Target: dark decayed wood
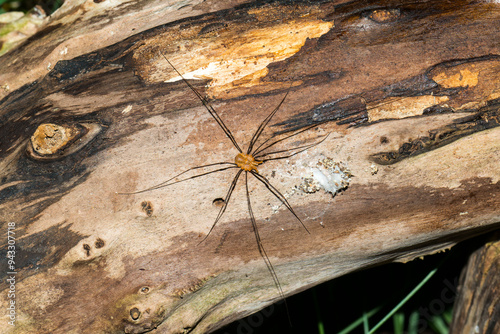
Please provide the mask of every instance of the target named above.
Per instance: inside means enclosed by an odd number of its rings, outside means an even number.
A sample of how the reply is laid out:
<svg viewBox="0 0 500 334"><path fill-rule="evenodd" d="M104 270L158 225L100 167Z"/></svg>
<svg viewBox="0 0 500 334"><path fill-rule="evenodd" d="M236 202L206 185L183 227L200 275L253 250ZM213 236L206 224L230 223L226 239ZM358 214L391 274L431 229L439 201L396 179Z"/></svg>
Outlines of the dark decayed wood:
<svg viewBox="0 0 500 334"><path fill-rule="evenodd" d="M475 251L469 258L468 264L464 269L460 279L457 299L454 306L452 323L450 327L450 333L496 333L500 331L500 278L500 243L498 240L498 233L492 235L492 241L487 243L481 248Z"/></svg>

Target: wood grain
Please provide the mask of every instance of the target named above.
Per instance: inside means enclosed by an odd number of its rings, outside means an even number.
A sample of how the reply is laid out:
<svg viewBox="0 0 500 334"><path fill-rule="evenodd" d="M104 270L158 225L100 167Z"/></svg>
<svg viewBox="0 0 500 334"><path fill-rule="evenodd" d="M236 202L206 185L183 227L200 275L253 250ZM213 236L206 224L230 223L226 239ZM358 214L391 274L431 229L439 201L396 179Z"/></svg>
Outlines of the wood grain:
<svg viewBox="0 0 500 334"><path fill-rule="evenodd" d="M460 278L457 301L454 306L454 312L453 319L450 329L450 333L478 332L481 333L497 333L500 329L500 324L499 320L500 316L499 289L500 266L498 232L492 235L492 240L482 247L474 252L470 257L467 265L464 269Z"/></svg>
<svg viewBox="0 0 500 334"><path fill-rule="evenodd" d="M153 191L132 195L117 194L152 187L191 167L223 161L233 161L237 152L194 94L164 60L163 53L212 104L242 147L246 147L256 128L289 92L288 96L262 138L319 125L279 144L288 149L328 137L323 143L288 159L265 162L258 171L284 194L311 233L307 233L289 211L263 186L252 179L249 185L252 203L262 239L286 296L355 270L391 261L406 261L453 246L457 242L499 228L500 189L499 72L499 5L488 1L427 1L317 2L224 3L214 11L169 7L167 16L144 24L137 34L130 29L106 45L78 42L79 47L43 75L39 65L65 36L88 36L85 26L48 23L45 33L1 57L0 78L13 80L0 103L1 160L0 211L5 231L8 222L16 222L17 326L0 323L1 332L26 333L155 333L208 332L258 310L279 299L278 291L257 249L248 213L243 183L238 184L222 221L202 244L218 212L217 199L224 198L235 171L216 173ZM323 190L305 194L299 187L324 156L347 165L352 175L348 188L335 197ZM137 0L135 7L124 6L113 27L127 27L127 15L143 3ZM6 307L8 286L2 277L2 307ZM77 17L69 11L54 17L54 22ZM134 22L151 18L140 11L133 15ZM30 54L36 61L24 63L33 47L41 52ZM8 251L5 238L1 250ZM92 36L103 36L105 29ZM88 3L74 9L84 10Z"/></svg>

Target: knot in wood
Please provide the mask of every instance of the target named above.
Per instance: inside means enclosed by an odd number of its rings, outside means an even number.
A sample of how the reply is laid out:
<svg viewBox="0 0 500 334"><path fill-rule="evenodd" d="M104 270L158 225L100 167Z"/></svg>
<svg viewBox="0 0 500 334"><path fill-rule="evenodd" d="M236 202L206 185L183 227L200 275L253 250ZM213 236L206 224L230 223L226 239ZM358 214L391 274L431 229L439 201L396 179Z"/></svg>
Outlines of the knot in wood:
<svg viewBox="0 0 500 334"><path fill-rule="evenodd" d="M77 127L64 126L50 123L46 123L38 126L31 138L31 143L35 152L40 155L52 155L58 153L79 135L79 132Z"/></svg>
<svg viewBox="0 0 500 334"><path fill-rule="evenodd" d="M245 171L250 171L255 170L258 174L257 166L263 162L261 161L256 160L253 156L249 154L239 153L235 158L235 162L238 167Z"/></svg>

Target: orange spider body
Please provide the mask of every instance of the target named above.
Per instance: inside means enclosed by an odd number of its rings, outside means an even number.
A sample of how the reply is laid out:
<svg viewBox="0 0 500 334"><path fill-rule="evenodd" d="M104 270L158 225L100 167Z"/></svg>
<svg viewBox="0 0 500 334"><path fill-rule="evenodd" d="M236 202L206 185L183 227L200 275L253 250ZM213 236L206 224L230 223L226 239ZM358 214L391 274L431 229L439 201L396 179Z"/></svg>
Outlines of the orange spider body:
<svg viewBox="0 0 500 334"><path fill-rule="evenodd" d="M257 166L263 162L261 161L256 160L253 156L249 154L239 153L235 158L235 162L238 167L245 171L249 172L253 170L255 170L258 174Z"/></svg>
<svg viewBox="0 0 500 334"><path fill-rule="evenodd" d="M313 144L303 145L290 149L282 149L268 150L278 143L319 125L315 124L296 131L292 134L275 140L273 136L264 141L258 146L254 148L259 138L271 120L285 100L291 87L291 85L281 101L277 106L263 121L256 130L249 144L247 154L243 152L229 129L224 123L215 110L210 104L182 75L170 62L161 51L162 56L198 98L217 123L236 149L240 152L234 159L234 163L229 161L214 163L193 167L183 171L169 179L152 187L132 193L135 194L165 187L209 174L230 169L240 169L235 175L232 182L220 207L219 212L212 226L202 241L208 237L225 212L232 194L243 171L244 172L248 210L259 251L269 271L282 299L285 298L280 282L272 264L265 250L259 234L255 217L252 209L248 184L248 175L249 173L267 188L296 218L307 232L310 233L306 227L288 202L285 196L278 191L263 175L259 174L257 167L267 161L287 158L295 155L321 143L327 138L328 134L320 141ZM212 168L211 170L180 178L183 174L204 168ZM215 170L213 166L219 166Z"/></svg>

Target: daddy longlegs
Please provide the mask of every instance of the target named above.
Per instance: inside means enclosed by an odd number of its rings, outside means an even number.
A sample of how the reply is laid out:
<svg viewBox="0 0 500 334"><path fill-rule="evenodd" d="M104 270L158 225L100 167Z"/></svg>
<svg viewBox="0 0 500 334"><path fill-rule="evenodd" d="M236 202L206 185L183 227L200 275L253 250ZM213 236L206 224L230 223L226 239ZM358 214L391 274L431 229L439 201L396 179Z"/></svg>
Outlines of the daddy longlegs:
<svg viewBox="0 0 500 334"><path fill-rule="evenodd" d="M291 157L323 142L328 137L328 133L321 140L314 143L300 146L294 148L265 152L280 142L318 126L320 123L308 126L282 138L273 140L275 136L271 136L256 147L256 143L267 126L284 102L290 90L290 86L284 97L274 110L262 121L252 138L245 153L238 144L230 130L224 123L216 111L210 104L184 77L162 53L160 54L193 92L224 132L238 152L233 162L218 162L190 168L157 185L139 191L119 194L138 194L161 188L214 173L230 169L239 169L232 181L224 199L224 203L208 233L200 243L206 240L222 217L225 212L238 180L243 172L245 176L245 186L248 210L250 217L259 252L265 263L279 292L280 297L285 300L283 291L277 275L261 241L251 203L248 185L248 174L252 175L268 189L293 215L300 223L307 233L311 234L302 221L293 209L283 194L269 182L269 180L258 172L257 167L267 161L285 159ZM220 168L181 179L176 179L189 172L213 166L225 166Z"/></svg>

